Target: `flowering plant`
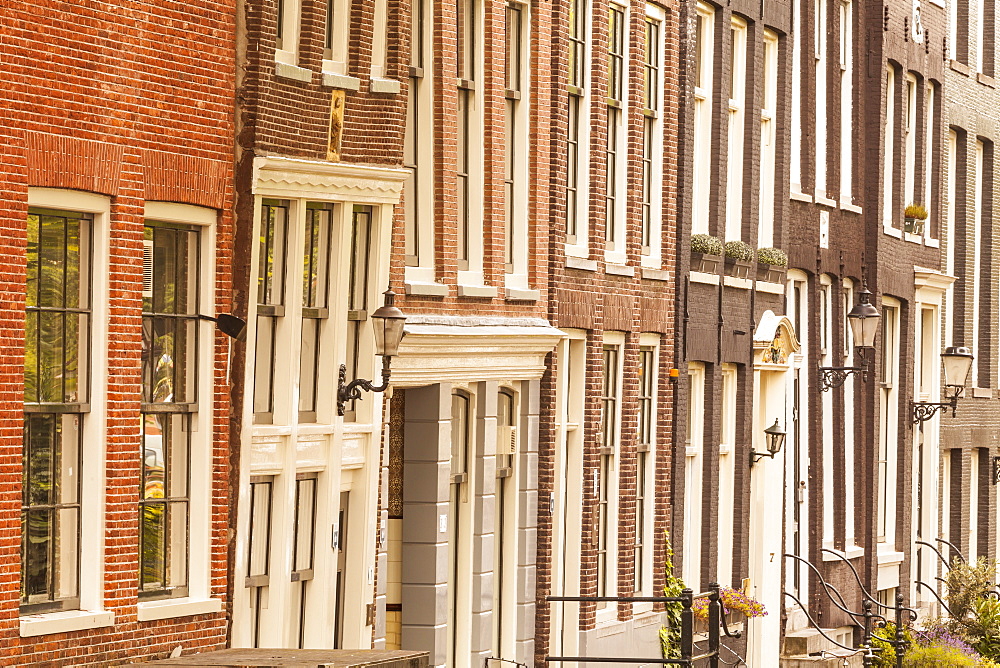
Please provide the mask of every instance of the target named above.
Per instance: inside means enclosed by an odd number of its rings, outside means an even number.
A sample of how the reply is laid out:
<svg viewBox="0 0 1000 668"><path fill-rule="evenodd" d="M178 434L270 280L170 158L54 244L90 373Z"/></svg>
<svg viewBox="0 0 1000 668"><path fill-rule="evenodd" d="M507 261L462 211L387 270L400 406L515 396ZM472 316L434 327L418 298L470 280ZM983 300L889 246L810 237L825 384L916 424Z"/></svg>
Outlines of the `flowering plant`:
<svg viewBox="0 0 1000 668"><path fill-rule="evenodd" d="M768 614L761 603L741 591L726 587L720 587L720 597L724 612L728 613L736 611L741 612L747 617L762 617ZM695 616L700 619L708 620L709 598L699 598L694 600L692 607Z"/></svg>

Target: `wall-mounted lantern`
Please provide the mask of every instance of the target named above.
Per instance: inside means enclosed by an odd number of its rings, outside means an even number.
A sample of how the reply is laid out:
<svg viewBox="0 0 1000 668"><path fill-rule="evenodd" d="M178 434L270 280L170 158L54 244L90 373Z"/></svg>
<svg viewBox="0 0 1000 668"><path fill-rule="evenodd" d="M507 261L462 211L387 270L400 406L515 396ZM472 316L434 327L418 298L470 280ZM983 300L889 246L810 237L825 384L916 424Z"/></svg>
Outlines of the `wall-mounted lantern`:
<svg viewBox="0 0 1000 668"><path fill-rule="evenodd" d="M764 457L773 458L781 450L786 434L779 424L776 417L774 424L770 427L764 430L767 452L756 452L751 446L749 463L751 468L756 461Z"/></svg>
<svg viewBox="0 0 1000 668"><path fill-rule="evenodd" d="M824 391L843 385L851 374L860 373L863 381L867 381L868 374L871 369L872 361L874 354L874 342L880 319L880 315L878 309L870 303L871 293L864 286L859 293L859 301L847 315L856 355L860 358L861 364L857 366L847 367L819 367L820 377L820 390Z"/></svg>
<svg viewBox="0 0 1000 668"><path fill-rule="evenodd" d="M962 396L972 365L974 357L970 349L963 346L952 346L946 348L941 356L944 370L945 392L946 402L911 402L913 418L913 423L917 424L927 421L940 410L951 408L953 418L956 414L958 399Z"/></svg>
<svg viewBox="0 0 1000 668"><path fill-rule="evenodd" d="M398 355L399 347L404 335L404 326L406 317L400 309L394 305L395 293L390 289L384 292L385 303L370 315L374 327L376 354L382 356L382 385L374 386L370 380L356 379L346 384L346 364L340 365L337 399L338 415L343 416L345 411L345 404L349 401L360 399L362 391L384 392L389 386L391 358Z"/></svg>

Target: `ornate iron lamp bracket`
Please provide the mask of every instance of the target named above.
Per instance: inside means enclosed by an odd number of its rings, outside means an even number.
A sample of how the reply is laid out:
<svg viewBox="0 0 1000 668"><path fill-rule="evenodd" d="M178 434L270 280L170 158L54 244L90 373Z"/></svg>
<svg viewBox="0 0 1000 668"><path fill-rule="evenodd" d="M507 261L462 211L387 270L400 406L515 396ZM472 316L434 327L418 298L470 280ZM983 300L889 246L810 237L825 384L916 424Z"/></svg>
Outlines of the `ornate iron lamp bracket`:
<svg viewBox="0 0 1000 668"><path fill-rule="evenodd" d="M345 364L340 364L337 400L338 416L344 416L347 402L361 399L362 391L375 392L384 392L389 385L391 357L383 355L382 374L382 385L375 386L372 381L361 379L356 379L346 384L347 369Z"/></svg>

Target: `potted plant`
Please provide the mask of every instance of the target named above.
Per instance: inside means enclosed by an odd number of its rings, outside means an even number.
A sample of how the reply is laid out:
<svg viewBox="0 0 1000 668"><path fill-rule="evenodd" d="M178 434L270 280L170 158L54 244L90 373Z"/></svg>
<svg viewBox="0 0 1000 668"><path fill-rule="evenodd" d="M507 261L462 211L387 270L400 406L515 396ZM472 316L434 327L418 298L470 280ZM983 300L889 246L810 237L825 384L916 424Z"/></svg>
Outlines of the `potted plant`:
<svg viewBox="0 0 1000 668"><path fill-rule="evenodd" d="M928 211L922 204L916 203L909 203L904 210L904 232L921 235L923 234L925 222L928 216Z"/></svg>
<svg viewBox="0 0 1000 668"><path fill-rule="evenodd" d="M723 610L722 611L726 618L727 626L732 629L748 618L767 616L767 611L761 603L742 591L722 586L719 591ZM692 610L697 621L707 622L709 614L709 602L707 598L698 598L693 602Z"/></svg>
<svg viewBox="0 0 1000 668"><path fill-rule="evenodd" d="M755 254L753 248L743 241L734 240L726 243L724 247L725 255L725 259L726 275L738 278L748 278L751 265Z"/></svg>
<svg viewBox="0 0 1000 668"><path fill-rule="evenodd" d="M723 243L716 237L706 234L694 234L691 238L691 270L709 273L717 273L724 251Z"/></svg>
<svg viewBox="0 0 1000 668"><path fill-rule="evenodd" d="M788 260L786 253L780 249L769 247L756 250L756 255L758 266L757 279L763 281L777 283L783 282L786 273Z"/></svg>

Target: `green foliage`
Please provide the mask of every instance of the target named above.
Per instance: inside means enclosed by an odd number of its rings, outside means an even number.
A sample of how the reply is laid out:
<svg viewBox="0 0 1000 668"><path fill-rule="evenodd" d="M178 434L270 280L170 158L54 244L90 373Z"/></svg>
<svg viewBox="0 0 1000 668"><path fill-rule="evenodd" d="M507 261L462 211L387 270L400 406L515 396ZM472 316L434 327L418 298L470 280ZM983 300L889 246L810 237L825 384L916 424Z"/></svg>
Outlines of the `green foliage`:
<svg viewBox="0 0 1000 668"><path fill-rule="evenodd" d="M679 603L666 603L664 614L666 625L660 629L659 634L663 658L669 659L680 658L681 632L681 613L683 606ZM674 566L672 560L674 554L668 533L665 531L666 557L664 565L665 581L663 591L665 597L679 597L685 587L683 580L674 574Z"/></svg>
<svg viewBox="0 0 1000 668"><path fill-rule="evenodd" d="M691 238L691 251L711 255L722 255L724 251L723 244L719 238L708 234L694 234Z"/></svg>
<svg viewBox="0 0 1000 668"><path fill-rule="evenodd" d="M753 248L745 242L737 240L726 242L724 248L726 257L737 260L750 261L754 259L755 253Z"/></svg>
<svg viewBox="0 0 1000 668"><path fill-rule="evenodd" d="M947 589L947 604L952 614L952 626L958 625L951 630L963 631L967 621L975 612L976 602L987 595L993 588L996 571L996 562L981 556L973 565L955 558L945 577Z"/></svg>
<svg viewBox="0 0 1000 668"><path fill-rule="evenodd" d="M992 659L1000 659L1000 600L991 596L987 596L977 599L974 603L974 613L966 622L967 633L973 648L983 656Z"/></svg>
<svg viewBox="0 0 1000 668"><path fill-rule="evenodd" d="M914 218L920 220L925 220L928 216L928 211L922 204L916 203L909 203L904 210L904 217L909 218Z"/></svg>
<svg viewBox="0 0 1000 668"><path fill-rule="evenodd" d="M879 668L894 668L896 664L896 649L890 642L896 640L896 625L892 622L887 622L885 626L876 628L873 633L872 640L872 646L875 657L873 665ZM903 632L903 638L908 643L908 647L913 647L914 639L910 628L904 627Z"/></svg>
<svg viewBox="0 0 1000 668"><path fill-rule="evenodd" d="M785 267L788 263L788 259L786 253L778 248L761 248L756 251L757 262L765 265Z"/></svg>
<svg viewBox="0 0 1000 668"><path fill-rule="evenodd" d="M955 648L935 646L919 646L913 648L905 654L903 661L904 668L918 668L947 666L956 668L967 667L976 668L983 665Z"/></svg>

